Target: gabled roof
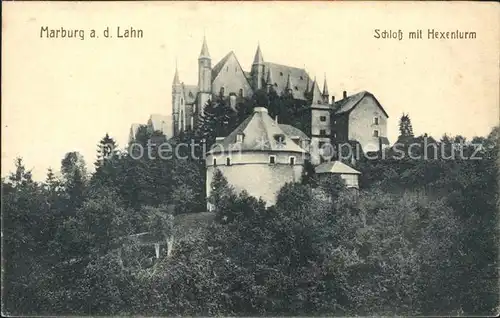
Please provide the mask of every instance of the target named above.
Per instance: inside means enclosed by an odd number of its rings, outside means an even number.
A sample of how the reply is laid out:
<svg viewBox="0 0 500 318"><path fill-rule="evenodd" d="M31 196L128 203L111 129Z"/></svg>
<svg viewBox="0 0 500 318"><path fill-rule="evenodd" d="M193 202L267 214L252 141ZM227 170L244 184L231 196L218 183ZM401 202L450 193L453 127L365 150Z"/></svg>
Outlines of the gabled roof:
<svg viewBox="0 0 500 318"><path fill-rule="evenodd" d="M326 162L319 165L315 168L315 172L319 174L323 173L344 174L361 174L360 172L343 163L339 161L335 161L331 162Z"/></svg>
<svg viewBox="0 0 500 318"><path fill-rule="evenodd" d="M251 78L251 74L247 72L244 72L234 52L235 51L231 51L223 58L213 67L211 75L211 80L214 81L217 76L218 76L231 56L233 56L237 63L240 71L244 76L244 77L247 81L250 87L252 87L249 80Z"/></svg>
<svg viewBox="0 0 500 318"><path fill-rule="evenodd" d="M304 132L297 128L291 125L283 124L279 124L279 126L283 132L287 135L292 138L298 137L304 140L310 140L310 139Z"/></svg>
<svg viewBox="0 0 500 318"><path fill-rule="evenodd" d="M366 91L361 91L363 92L360 92L338 101L335 104L335 108L337 109L336 114L341 114L352 111L360 102L363 98L367 97L371 97L374 99L378 106L384 113L386 117L389 117L387 113L383 108L376 98L371 93Z"/></svg>
<svg viewBox="0 0 500 318"><path fill-rule="evenodd" d="M247 118L232 132L222 141L217 143L220 147L215 147L207 153L217 153L223 151L255 151L257 152L262 151L266 152L273 151L280 152L284 151L289 152L306 153L306 151L297 145L280 127L269 115L267 109L263 107L256 107L253 114ZM243 134L243 142L237 142L237 135ZM279 142L276 138L277 134L283 137L283 141Z"/></svg>
<svg viewBox="0 0 500 318"><path fill-rule="evenodd" d="M235 54L233 53L235 52L231 51L223 57L212 69L211 78L212 76L212 81L215 79L220 72L231 55Z"/></svg>

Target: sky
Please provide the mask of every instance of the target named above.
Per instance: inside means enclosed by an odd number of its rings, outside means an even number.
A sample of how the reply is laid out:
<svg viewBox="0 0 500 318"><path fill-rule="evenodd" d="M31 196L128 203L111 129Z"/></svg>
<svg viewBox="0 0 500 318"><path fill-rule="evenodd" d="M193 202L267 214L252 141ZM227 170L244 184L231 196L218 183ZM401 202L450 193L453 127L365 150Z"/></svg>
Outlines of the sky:
<svg viewBox="0 0 500 318"><path fill-rule="evenodd" d="M177 60L180 80L188 84L197 84L197 60L205 34L213 66L230 51L234 51L243 69L249 71L258 43L265 61L305 68L312 77L316 76L321 84L326 74L330 93L339 99L344 90L351 94L364 90L372 92L389 114L388 137L394 143L398 134L398 120L402 113L409 113L415 134L427 133L438 138L446 133L468 137L487 134L499 121L499 7L496 3L348 2L337 3L315 2L200 3L196 2L132 2L124 3L102 2L85 3L77 2L7 2L2 5L2 177L13 170L15 157L22 157L28 169L33 169L34 179L43 180L49 167L58 170L64 154L76 150L83 155L90 169L95 159L97 143L107 132L124 147L132 123L146 123L150 114L171 114L171 86ZM123 28L143 29L144 37L140 39L90 38L90 30L94 28L99 35L107 26L112 30ZM85 38L40 38L40 29L45 26L51 29L84 29ZM477 39L426 39L427 29L443 31L475 31ZM403 40L374 38L374 29L403 31ZM409 40L407 32L423 29L424 40Z"/></svg>

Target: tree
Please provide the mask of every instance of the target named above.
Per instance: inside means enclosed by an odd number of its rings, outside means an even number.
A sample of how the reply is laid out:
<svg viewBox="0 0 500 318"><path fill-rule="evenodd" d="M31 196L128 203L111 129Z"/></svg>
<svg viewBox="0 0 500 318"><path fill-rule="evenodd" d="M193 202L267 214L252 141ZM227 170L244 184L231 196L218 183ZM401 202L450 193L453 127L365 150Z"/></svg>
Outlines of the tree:
<svg viewBox="0 0 500 318"><path fill-rule="evenodd" d="M410 118L408 114L403 114L400 119L399 126L400 135L398 139L399 140L400 139L401 141L405 140L409 138L413 138L413 131L411 122Z"/></svg>
<svg viewBox="0 0 500 318"><path fill-rule="evenodd" d="M63 184L67 198L67 204L68 208L67 213L71 214L74 213L75 209L79 208L85 198L85 194L87 183L87 178L86 165L83 157L77 152L68 152L61 161L61 171L63 178Z"/></svg>
<svg viewBox="0 0 500 318"><path fill-rule="evenodd" d="M111 160L115 158L117 150L117 146L116 141L107 134L99 141L97 152L97 159L94 164L97 169L104 166Z"/></svg>

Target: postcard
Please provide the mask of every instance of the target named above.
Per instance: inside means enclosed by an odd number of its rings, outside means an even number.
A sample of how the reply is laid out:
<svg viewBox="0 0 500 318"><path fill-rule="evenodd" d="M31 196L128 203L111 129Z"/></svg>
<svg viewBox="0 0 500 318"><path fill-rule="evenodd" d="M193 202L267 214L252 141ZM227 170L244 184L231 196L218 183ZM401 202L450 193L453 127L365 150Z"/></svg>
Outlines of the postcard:
<svg viewBox="0 0 500 318"><path fill-rule="evenodd" d="M498 194L500 59L500 6L493 2L328 2L324 1L264 2L133 1L129 2L3 2L2 33L2 314L8 316L475 316L497 316L499 311Z"/></svg>

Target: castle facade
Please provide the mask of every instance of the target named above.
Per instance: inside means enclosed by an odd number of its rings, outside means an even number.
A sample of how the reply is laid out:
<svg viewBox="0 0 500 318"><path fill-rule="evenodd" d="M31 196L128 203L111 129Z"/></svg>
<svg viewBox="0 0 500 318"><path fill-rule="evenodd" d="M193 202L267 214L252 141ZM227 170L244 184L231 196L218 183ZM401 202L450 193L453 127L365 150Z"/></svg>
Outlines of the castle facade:
<svg viewBox="0 0 500 318"><path fill-rule="evenodd" d="M317 149L310 152L312 164L318 164L322 162L321 149L327 143L335 144L356 141L361 147L363 151L374 151L389 145L387 137L387 120L389 116L373 94L364 91L348 96L344 90L342 98L336 101L334 96L330 96L326 79L321 90L316 80L311 78L305 69L265 61L259 45L256 50L250 71L243 70L234 52L230 52L213 66L206 39L204 38L198 60L198 83L193 85L183 83L180 79L177 68L174 75L172 86L172 101L171 130L174 137L183 131L196 129L199 116L203 114L203 109L208 100L216 96L228 97L232 102L237 98L250 98L257 91L262 89L273 90L279 95L288 94L294 99L305 102L309 105L307 113L300 116L302 120L307 121L305 127L310 127L305 131L301 132L310 138L310 149Z"/></svg>

